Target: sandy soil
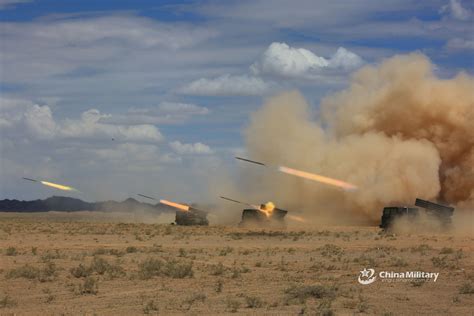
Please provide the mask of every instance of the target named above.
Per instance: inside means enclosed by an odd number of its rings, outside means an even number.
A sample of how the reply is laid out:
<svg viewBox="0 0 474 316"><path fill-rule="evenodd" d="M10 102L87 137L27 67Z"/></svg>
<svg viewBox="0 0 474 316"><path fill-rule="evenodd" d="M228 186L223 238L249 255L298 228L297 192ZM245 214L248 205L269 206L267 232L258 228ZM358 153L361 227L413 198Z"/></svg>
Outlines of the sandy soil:
<svg viewBox="0 0 474 316"><path fill-rule="evenodd" d="M344 315L365 314L390 315L474 315L474 238L469 236L452 236L448 234L425 234L385 235L374 227L340 227L278 230L246 229L219 226L201 227L180 227L163 224L137 224L138 218L126 218L119 214L65 213L51 213L38 214L0 213L0 314L68 314L130 315L135 314L241 314L294 315L299 314ZM359 285L357 278L363 268L372 268L378 271L423 271L440 273L437 282L414 280L391 282L384 282L379 278L370 285Z"/></svg>

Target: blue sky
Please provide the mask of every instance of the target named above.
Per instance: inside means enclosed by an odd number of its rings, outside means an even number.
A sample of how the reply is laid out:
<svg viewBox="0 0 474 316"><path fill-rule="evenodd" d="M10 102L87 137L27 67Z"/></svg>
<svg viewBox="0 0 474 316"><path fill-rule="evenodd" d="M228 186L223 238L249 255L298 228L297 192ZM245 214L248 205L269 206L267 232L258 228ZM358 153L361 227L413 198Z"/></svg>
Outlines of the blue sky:
<svg viewBox="0 0 474 316"><path fill-rule="evenodd" d="M245 152L242 134L251 113L260 106L265 98L284 90L299 89L316 111L321 98L345 87L352 72L365 65L377 63L393 55L415 51L424 52L437 66L436 72L442 77L449 77L462 70L472 74L474 65L473 3L465 0L422 1L402 0L378 1L282 1L42 1L0 0L1 106L0 120L1 138L1 170L0 197L29 199L58 193L20 181L23 176L50 180L79 187L85 200L125 198L138 192L192 200L208 193L208 178L217 173L230 177L236 172L233 154Z"/></svg>

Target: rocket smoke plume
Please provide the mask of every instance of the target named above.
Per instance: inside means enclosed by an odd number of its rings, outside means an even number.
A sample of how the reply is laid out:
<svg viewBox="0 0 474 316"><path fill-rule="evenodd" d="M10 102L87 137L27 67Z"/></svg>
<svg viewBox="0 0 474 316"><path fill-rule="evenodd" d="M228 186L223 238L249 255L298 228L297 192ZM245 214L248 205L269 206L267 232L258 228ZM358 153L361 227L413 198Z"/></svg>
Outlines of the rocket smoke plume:
<svg viewBox="0 0 474 316"><path fill-rule="evenodd" d="M431 200L438 200L461 207L473 209L474 198L474 77L461 73L451 79L440 79L433 72L433 66L426 56L418 53L393 57L376 66L366 66L354 74L347 89L322 99L319 116L312 113L306 101L298 92L285 93L268 100L264 106L252 116L250 123L245 132L248 155L256 160L292 167L353 183L360 188L355 192L342 192L331 187L276 173L257 173L252 169L243 179L247 193L260 192L267 196L272 196L285 207L304 211L306 216L311 216L355 220L374 223L380 219L381 210L384 205L397 204L413 204L416 197Z"/></svg>

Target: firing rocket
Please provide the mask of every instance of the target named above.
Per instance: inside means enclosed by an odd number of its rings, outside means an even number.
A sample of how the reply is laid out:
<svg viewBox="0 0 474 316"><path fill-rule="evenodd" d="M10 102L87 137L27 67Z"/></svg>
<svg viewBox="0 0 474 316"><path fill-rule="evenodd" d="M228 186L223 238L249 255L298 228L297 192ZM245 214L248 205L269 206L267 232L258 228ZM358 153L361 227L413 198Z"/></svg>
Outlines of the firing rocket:
<svg viewBox="0 0 474 316"><path fill-rule="evenodd" d="M346 191L353 191L357 189L355 185L344 181L324 176L295 169L284 166L276 166L276 170L283 173L318 182L338 187ZM275 168L275 167L265 164L265 163L240 157L234 157L237 159L246 162L266 167Z"/></svg>
<svg viewBox="0 0 474 316"><path fill-rule="evenodd" d="M22 179L33 182L38 183L40 183L46 186L53 187L53 188L65 191L70 191L81 192L76 189L72 187L65 185L55 183L46 181L23 177Z"/></svg>
<svg viewBox="0 0 474 316"><path fill-rule="evenodd" d="M153 197L142 194L136 194L139 196L156 201L157 201L162 204L175 208L181 211L187 212L193 210L201 212L206 212L201 210L200 210L185 204L182 204L163 199L157 199Z"/></svg>
<svg viewBox="0 0 474 316"><path fill-rule="evenodd" d="M22 179L34 182L39 182L39 181L34 179L23 177Z"/></svg>
<svg viewBox="0 0 474 316"><path fill-rule="evenodd" d="M152 197L146 195L140 194L136 194L139 196L153 200L158 201L158 200Z"/></svg>

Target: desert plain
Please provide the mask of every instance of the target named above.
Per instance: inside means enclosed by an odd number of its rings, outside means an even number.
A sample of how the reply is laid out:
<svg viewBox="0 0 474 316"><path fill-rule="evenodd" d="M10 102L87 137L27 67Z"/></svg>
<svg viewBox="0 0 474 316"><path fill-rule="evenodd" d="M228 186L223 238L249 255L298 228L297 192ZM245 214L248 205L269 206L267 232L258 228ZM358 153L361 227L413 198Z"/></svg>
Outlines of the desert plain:
<svg viewBox="0 0 474 316"><path fill-rule="evenodd" d="M400 234L382 233L378 227L362 226L299 227L282 229L244 228L232 226L183 227L136 218L122 214L103 214L87 212L65 213L50 212L46 213L0 213L0 315L126 315L145 314L176 315L258 314L277 315L474 315L474 236L445 233L408 233ZM358 282L359 272L366 268L378 271L423 271L440 273L437 281L416 279L391 282L384 282L380 278L371 284L363 285Z"/></svg>

